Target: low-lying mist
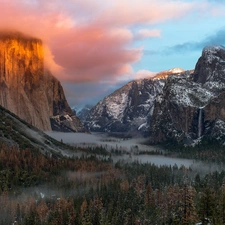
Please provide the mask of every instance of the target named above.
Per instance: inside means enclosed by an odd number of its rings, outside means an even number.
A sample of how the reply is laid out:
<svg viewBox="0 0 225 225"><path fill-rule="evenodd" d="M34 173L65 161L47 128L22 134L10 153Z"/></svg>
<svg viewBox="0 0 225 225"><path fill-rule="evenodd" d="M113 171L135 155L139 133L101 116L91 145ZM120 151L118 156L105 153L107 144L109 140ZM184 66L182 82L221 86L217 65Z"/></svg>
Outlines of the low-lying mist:
<svg viewBox="0 0 225 225"><path fill-rule="evenodd" d="M46 134L57 140L74 146L83 147L101 146L104 147L108 150L119 150L124 151L128 153L132 153L135 151L155 151L157 150L162 151L164 150L160 148L155 146L151 146L143 144L147 141L147 138L125 138L123 137L119 138L113 137L109 137L108 134L104 133L94 133L90 134L82 133L67 133L59 132L48 131Z"/></svg>
<svg viewBox="0 0 225 225"><path fill-rule="evenodd" d="M139 162L143 164L148 163L154 164L158 166L164 166L162 165L172 166L177 165L179 168L183 166L187 168L191 168L194 173L199 173L204 174L222 170L224 167L215 163L208 163L191 159L187 159L168 156L160 155L166 151L158 146L151 146L143 144L148 140L145 138L120 138L110 137L105 133L95 133L91 134L79 133L70 133L54 132L50 132L46 132L48 135L58 140L71 145L78 147L92 147L101 146L111 153L119 152L119 154L112 154L110 156L114 163L121 161L125 163ZM157 154L151 154L155 152Z"/></svg>

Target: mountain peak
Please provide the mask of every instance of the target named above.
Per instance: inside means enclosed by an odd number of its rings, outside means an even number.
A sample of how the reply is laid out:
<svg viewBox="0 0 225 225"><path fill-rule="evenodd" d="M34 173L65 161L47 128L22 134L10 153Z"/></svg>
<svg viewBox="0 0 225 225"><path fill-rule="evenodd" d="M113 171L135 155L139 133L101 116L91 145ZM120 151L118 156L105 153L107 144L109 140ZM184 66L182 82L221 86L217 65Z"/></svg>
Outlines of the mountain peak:
<svg viewBox="0 0 225 225"><path fill-rule="evenodd" d="M185 70L181 68L173 68L167 71L170 73L175 74L184 72Z"/></svg>
<svg viewBox="0 0 225 225"><path fill-rule="evenodd" d="M155 74L157 75L153 77L153 80L157 80L166 79L168 76L173 75L179 75L184 72L185 72L185 70L181 68L171 68L173 69L163 71L158 73L159 74Z"/></svg>
<svg viewBox="0 0 225 225"><path fill-rule="evenodd" d="M209 53L213 54L221 50L225 51L225 47L221 45L210 45L203 48L203 53Z"/></svg>
<svg viewBox="0 0 225 225"><path fill-rule="evenodd" d="M207 46L203 49L202 53L202 57L206 60L207 63L212 64L213 62L214 61L218 59L219 58L225 60L225 47L220 45L213 45L211 46Z"/></svg>
<svg viewBox="0 0 225 225"><path fill-rule="evenodd" d="M218 45L214 45L216 46L207 46L203 49L202 54L202 55L199 59L196 65L194 75L194 81L197 81L198 83L205 84L208 82L218 82L222 84L225 82L225 76L224 67L222 66L225 62L225 47Z"/></svg>

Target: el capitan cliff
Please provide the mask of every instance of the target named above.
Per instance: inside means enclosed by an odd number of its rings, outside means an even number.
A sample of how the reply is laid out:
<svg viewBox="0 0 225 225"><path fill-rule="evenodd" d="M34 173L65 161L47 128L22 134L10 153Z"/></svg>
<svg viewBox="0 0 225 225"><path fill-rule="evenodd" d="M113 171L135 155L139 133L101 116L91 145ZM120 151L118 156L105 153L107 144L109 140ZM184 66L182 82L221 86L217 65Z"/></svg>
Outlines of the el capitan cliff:
<svg viewBox="0 0 225 225"><path fill-rule="evenodd" d="M20 33L4 31L5 32L0 32L0 105L1 105L17 115L24 120L42 130L79 131L83 131L85 130L79 119L75 115L68 104L62 87L60 83L44 65L44 48L41 40L36 38L30 37Z"/></svg>

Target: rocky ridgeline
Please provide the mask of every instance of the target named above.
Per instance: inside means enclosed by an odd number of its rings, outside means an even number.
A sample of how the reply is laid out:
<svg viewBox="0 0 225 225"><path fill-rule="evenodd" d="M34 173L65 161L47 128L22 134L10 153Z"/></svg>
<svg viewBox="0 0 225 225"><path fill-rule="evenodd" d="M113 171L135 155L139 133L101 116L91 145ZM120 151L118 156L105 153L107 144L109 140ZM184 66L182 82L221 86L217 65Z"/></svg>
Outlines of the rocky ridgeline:
<svg viewBox="0 0 225 225"><path fill-rule="evenodd" d="M224 142L225 128L225 48L221 46L205 47L197 63L194 72L190 74L184 74L178 77L169 77L166 82L162 94L158 95L155 102L155 107L151 119L150 135L153 143L159 143L172 140L178 142L186 144L192 144L198 142L203 137L213 137Z"/></svg>
<svg viewBox="0 0 225 225"><path fill-rule="evenodd" d="M86 127L92 131L115 132L143 132L151 137L151 143L161 143L171 141L179 142L183 144L192 144L196 143L204 137L213 137L224 142L225 132L225 48L221 46L211 46L203 49L202 54L196 65L195 70L191 71L187 71L177 68L159 73L155 77L131 82L127 84L110 95L106 97L90 110L85 122Z"/></svg>
<svg viewBox="0 0 225 225"><path fill-rule="evenodd" d="M92 131L105 132L134 132L149 133L150 119L154 109L154 102L156 98L162 91L166 81L167 77L173 74L179 75L184 70L177 68L171 70L162 72L158 74L153 78L136 80L130 82L106 97L90 110L89 114L88 114L84 123L86 127Z"/></svg>
<svg viewBox="0 0 225 225"><path fill-rule="evenodd" d="M42 42L40 39L34 38L15 32L0 32L0 105L14 113L24 120L36 127L42 130L47 130L76 131L84 131L84 128L79 119L74 114L69 106L65 97L63 89L59 81L54 77L51 74L44 65L44 52Z"/></svg>

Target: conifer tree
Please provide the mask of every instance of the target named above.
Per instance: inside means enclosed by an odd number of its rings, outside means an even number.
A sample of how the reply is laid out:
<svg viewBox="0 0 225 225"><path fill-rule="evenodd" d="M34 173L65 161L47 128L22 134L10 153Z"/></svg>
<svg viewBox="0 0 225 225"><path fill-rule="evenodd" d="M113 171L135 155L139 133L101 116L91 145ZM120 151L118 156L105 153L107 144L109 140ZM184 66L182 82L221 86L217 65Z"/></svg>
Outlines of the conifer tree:
<svg viewBox="0 0 225 225"><path fill-rule="evenodd" d="M183 195L182 202L182 211L181 224L184 225L190 225L195 223L197 217L196 210L194 202L195 191L193 187L190 187L185 184L182 190L182 197Z"/></svg>
<svg viewBox="0 0 225 225"><path fill-rule="evenodd" d="M202 225L206 225L208 222L208 220L213 220L214 215L215 215L214 213L216 202L214 194L210 188L208 187L206 187L202 193L199 193L200 197L200 198L198 201L198 214L201 221Z"/></svg>

